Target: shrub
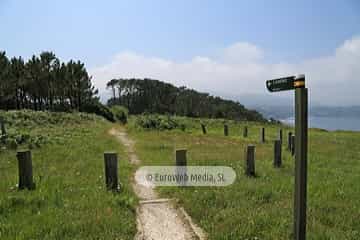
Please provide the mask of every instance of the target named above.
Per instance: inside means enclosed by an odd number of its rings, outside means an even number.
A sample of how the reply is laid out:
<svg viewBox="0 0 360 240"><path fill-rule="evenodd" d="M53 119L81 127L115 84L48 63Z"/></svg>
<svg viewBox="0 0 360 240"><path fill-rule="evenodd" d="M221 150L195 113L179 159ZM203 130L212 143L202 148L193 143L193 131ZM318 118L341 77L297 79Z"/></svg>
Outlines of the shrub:
<svg viewBox="0 0 360 240"><path fill-rule="evenodd" d="M89 113L93 113L104 117L106 119L112 122L116 122L115 121L114 115L110 109L99 102L95 101L89 103L84 106L82 110L85 112Z"/></svg>
<svg viewBox="0 0 360 240"><path fill-rule="evenodd" d="M122 106L116 105L111 107L111 111L113 114L115 119L119 121L123 124L125 124L127 123L128 115L128 109Z"/></svg>
<svg viewBox="0 0 360 240"><path fill-rule="evenodd" d="M174 117L169 116L156 115L144 114L137 117L135 123L136 126L146 129L168 130L176 129L180 129L185 132L186 127L187 126Z"/></svg>

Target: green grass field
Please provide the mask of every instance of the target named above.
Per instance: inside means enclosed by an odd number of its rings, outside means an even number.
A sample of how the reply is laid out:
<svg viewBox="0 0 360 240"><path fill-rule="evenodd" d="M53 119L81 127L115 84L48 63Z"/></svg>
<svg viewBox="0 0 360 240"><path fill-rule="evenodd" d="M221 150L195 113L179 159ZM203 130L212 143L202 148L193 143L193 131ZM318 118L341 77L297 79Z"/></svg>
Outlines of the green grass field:
<svg viewBox="0 0 360 240"><path fill-rule="evenodd" d="M188 152L188 165L220 165L231 166L237 174L236 182L232 185L227 187L188 187L184 188L170 187L164 187L158 188L163 196L177 198L187 211L194 219L209 235L209 239L291 239L293 224L294 159L286 149L286 143L283 147L283 167L279 169L273 169L273 141L277 136L279 125L265 125L267 143L259 144L260 129L263 125L252 123L239 123L228 121L230 136L223 136L223 120L204 120L180 118L187 126L185 132L177 129L172 131L140 130L135 126L133 117L129 125L129 133L136 141L136 150L144 165L174 165L174 148L186 148ZM308 198L308 239L360 239L360 132L328 132L313 128L309 131ZM256 178L249 178L244 175L244 149L247 144L256 144ZM203 135L200 128L200 122L207 122L208 135ZM249 138L242 138L242 130L245 125L249 126ZM284 142L287 143L287 132L295 130L284 127Z"/></svg>
<svg viewBox="0 0 360 240"><path fill-rule="evenodd" d="M135 209L138 201L130 187L129 179L135 169L128 163L126 154L119 142L108 134L108 130L115 125L93 115L75 113L71 114L23 111L2 113L11 125L7 124L8 140L0 147L0 239L133 239L136 232L135 219ZM288 131L294 130L279 125L228 121L230 137L223 136L223 120L176 118L181 124L177 125L162 119L161 128L169 128L176 126L175 130L143 130L135 125L136 117L132 117L127 127L130 136L136 140L136 151L144 165L174 165L174 149L185 147L188 151L188 165L231 166L238 175L235 183L227 187L162 187L158 189L163 197L174 197L209 235L209 239L252 239L291 239L293 221L294 159L283 145L283 167L279 169L273 168L273 140L277 138L278 128L283 127L284 144ZM360 132L328 132L313 128L309 133L308 206L308 239L360 239L360 141ZM16 149L31 148L36 187L34 191L18 191L16 186L18 179ZM117 151L120 157L119 174L123 189L121 193L114 194L104 189L103 151ZM249 178L244 175L244 150L247 144L256 144L256 178ZM265 126L267 143L259 144L260 128ZM201 121L207 125L208 134L203 136L200 127ZM242 138L242 129L247 124L249 134L248 138Z"/></svg>
<svg viewBox="0 0 360 240"><path fill-rule="evenodd" d="M6 119L14 124L6 128L13 139L30 139L27 143L19 144L18 149L34 146L32 152L34 179L36 183L36 191L18 191L16 187L18 176L16 150L11 148L14 143L10 143L10 149L3 147L0 153L0 239L62 239L132 239L136 232L135 217L135 209L137 201L129 185L129 178L134 169L128 164L124 150L117 140L109 136L107 132L113 125L99 117L83 114L45 113L27 112L6 112ZM119 169L119 175L123 188L122 193L114 194L104 189L104 179L103 152L109 150L117 151L120 156ZM35 147L40 142L40 147ZM43 139L42 142L35 139Z"/></svg>

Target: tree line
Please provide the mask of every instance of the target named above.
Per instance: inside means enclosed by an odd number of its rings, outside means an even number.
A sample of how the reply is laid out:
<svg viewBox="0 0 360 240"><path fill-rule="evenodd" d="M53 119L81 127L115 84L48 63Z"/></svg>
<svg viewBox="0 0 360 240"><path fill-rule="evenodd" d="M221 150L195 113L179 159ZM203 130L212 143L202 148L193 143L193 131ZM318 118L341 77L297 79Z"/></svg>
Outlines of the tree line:
<svg viewBox="0 0 360 240"><path fill-rule="evenodd" d="M8 110L13 109L25 109L41 110L64 111L76 110L81 111L86 111L90 109L94 109L94 105L99 105L99 100L97 96L98 90L91 84L91 79L83 62L70 60L66 63L60 61L53 52L44 51L39 56L33 55L27 62L21 57L14 57L9 59L4 51L0 51L0 109Z"/></svg>
<svg viewBox="0 0 360 240"><path fill-rule="evenodd" d="M261 114L254 110L247 109L238 102L223 99L219 97L215 97L205 93L201 93L185 87L177 87L171 84L157 80L147 79L124 79L120 78L110 80L107 84L107 88L111 90L112 96L108 101L108 106L117 105L122 105L128 108L130 114L138 114L146 112L150 113L169 114L174 114L182 116L195 117L218 118L224 118L238 120L263 121L267 120Z"/></svg>

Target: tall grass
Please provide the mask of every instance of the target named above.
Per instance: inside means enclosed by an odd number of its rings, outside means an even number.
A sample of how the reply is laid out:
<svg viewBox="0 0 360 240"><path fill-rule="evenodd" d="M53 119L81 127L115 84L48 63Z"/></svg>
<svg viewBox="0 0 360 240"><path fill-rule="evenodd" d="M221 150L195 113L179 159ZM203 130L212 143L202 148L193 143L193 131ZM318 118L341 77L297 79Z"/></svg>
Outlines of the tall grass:
<svg viewBox="0 0 360 240"><path fill-rule="evenodd" d="M120 239L132 239L136 232L135 219L135 209L137 202L129 184L132 168L128 163L123 147L106 132L113 126L106 121L93 115L64 114L24 112L26 113L11 112L7 114L7 120L13 120L12 125L8 124L9 131L19 132L26 131L31 135L36 134L45 134L50 141L32 150L33 167L36 190L32 191L18 191L16 186L18 179L16 150L4 149L0 154L0 239ZM120 157L119 166L119 176L123 187L121 193L116 194L106 191L104 183L103 151L113 150L118 152ZM20 148L27 148L27 144L18 146ZM15 124L16 120L20 124ZM41 124L36 123L41 120Z"/></svg>
<svg viewBox="0 0 360 240"><path fill-rule="evenodd" d="M145 165L174 165L174 148L188 148L188 165L220 165L231 166L238 175L235 183L227 187L188 187L184 188L168 187L161 187L160 192L165 197L172 197L179 198L180 202L194 219L208 232L210 239L291 239L293 226L294 164L294 159L286 149L287 133L294 130L285 126L268 124L262 125L257 123L228 121L230 137L223 136L223 126L224 120L216 120L180 118L186 125L186 131L174 130L170 131L140 130L130 123L129 132L136 141L136 150ZM308 181L308 239L360 239L360 186L360 132L329 132L313 128L309 132ZM247 144L256 144L256 178L247 178L244 173L244 150ZM279 128L283 128L283 166L279 169L273 168L273 140L277 138ZM266 144L260 144L260 130L263 125L266 129ZM206 122L208 134L203 136L199 122ZM248 126L249 138L242 138L242 128Z"/></svg>

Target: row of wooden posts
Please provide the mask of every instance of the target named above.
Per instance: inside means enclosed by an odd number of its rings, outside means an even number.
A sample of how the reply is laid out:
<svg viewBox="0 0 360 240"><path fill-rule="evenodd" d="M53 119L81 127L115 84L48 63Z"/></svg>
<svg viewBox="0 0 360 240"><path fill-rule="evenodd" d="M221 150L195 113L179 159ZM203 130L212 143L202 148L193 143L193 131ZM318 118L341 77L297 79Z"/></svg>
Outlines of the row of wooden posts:
<svg viewBox="0 0 360 240"><path fill-rule="evenodd" d="M255 176L255 145L248 145L245 150L245 174L248 176ZM279 168L282 164L282 152L283 134L283 130L279 129L278 139L274 141L274 167ZM293 157L295 153L295 136L290 131L288 134L288 143L287 148L291 153ZM265 144L265 129L263 126L260 130L260 142ZM229 128L227 124L224 124L224 135L227 136L229 135ZM243 137L248 137L248 127L244 125L243 132ZM201 124L203 134L207 133L205 124Z"/></svg>
<svg viewBox="0 0 360 240"><path fill-rule="evenodd" d="M248 145L245 150L245 174L248 176L256 176L255 171L255 145ZM282 152L283 132L281 128L279 131L279 139L274 141L274 161L273 163L275 168L280 168L282 165ZM175 160L176 166L186 166L187 164L186 153L186 149L180 149L175 151ZM295 149L295 137L290 131L288 134L288 144L287 148L291 153L294 157ZM261 128L261 139L265 140L265 128ZM224 133L227 137L228 129L227 125L224 125ZM247 126L244 129L244 135L247 134ZM202 125L203 130L205 125Z"/></svg>
<svg viewBox="0 0 360 240"><path fill-rule="evenodd" d="M18 187L20 190L23 189L34 190L36 185L33 179L33 174L31 150L25 150L23 151L18 151L17 154L18 164L19 180ZM105 183L108 190L113 190L117 191L120 190L118 178L118 157L116 152L104 152L104 157L105 182Z"/></svg>
<svg viewBox="0 0 360 240"><path fill-rule="evenodd" d="M18 189L27 189L31 190L35 189L35 183L33 180L33 173L31 151L27 150L23 151L18 151L17 154L18 164L19 178ZM104 155L105 181L106 186L108 190L119 191L118 171L118 157L116 152L105 152ZM248 145L245 150L245 174L248 176L255 176L255 145ZM282 128L279 131L279 139L274 141L274 167L281 167L282 163ZM175 166L187 166L186 153L186 149L179 149L175 151ZM288 144L287 148L294 156L295 150L295 137L290 131L288 134ZM265 137L265 131L262 127L261 136L263 140ZM228 129L227 127L223 130L228 133ZM246 129L246 135L247 133L247 128L243 128Z"/></svg>
<svg viewBox="0 0 360 240"><path fill-rule="evenodd" d="M255 146L253 145L248 145L245 150L245 163L246 161L245 174L248 176L255 176ZM283 143L282 136L282 129L280 129L279 132L279 139L275 140L274 143L274 151L273 164L275 168L278 168L282 166L282 141ZM287 148L290 152L293 157L295 153L295 136L291 134L293 133L289 131L288 136L288 144Z"/></svg>
<svg viewBox="0 0 360 240"><path fill-rule="evenodd" d="M263 126L260 130L260 142L263 143L265 142L265 129ZM229 128L227 124L224 124L224 136L228 136L229 134ZM248 127L246 126L244 126L243 131L243 137L248 137ZM203 134L207 134L206 124L201 124L201 127ZM281 128L279 131L279 138L282 142L283 137L282 130ZM290 137L292 136L292 132L289 132L289 141L288 139L289 145L291 141Z"/></svg>

